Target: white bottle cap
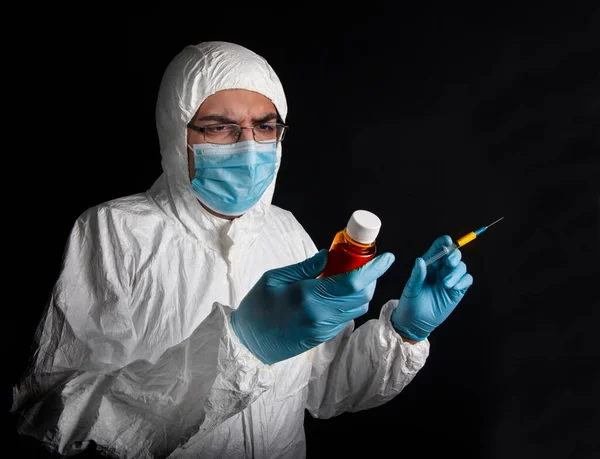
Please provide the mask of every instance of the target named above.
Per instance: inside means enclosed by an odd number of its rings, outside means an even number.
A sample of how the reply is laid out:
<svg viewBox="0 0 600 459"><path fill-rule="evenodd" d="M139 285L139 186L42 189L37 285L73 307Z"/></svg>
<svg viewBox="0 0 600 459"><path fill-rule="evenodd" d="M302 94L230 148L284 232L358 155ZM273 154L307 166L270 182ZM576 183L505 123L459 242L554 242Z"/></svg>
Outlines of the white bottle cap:
<svg viewBox="0 0 600 459"><path fill-rule="evenodd" d="M352 215L346 228L347 234L354 240L363 244L369 244L375 241L376 237L377 237L381 227L381 220L374 214L365 210L357 210Z"/></svg>

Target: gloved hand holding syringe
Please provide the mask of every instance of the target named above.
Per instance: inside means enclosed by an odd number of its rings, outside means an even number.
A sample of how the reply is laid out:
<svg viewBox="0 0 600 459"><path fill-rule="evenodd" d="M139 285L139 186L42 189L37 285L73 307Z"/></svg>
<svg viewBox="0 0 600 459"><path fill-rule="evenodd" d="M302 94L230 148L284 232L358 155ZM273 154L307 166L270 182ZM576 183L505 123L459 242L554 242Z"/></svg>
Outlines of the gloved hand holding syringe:
<svg viewBox="0 0 600 459"><path fill-rule="evenodd" d="M442 257L449 254L458 248L463 246L476 238L482 233L490 227L498 222L505 217L501 217L501 218L488 225L481 228L475 231L471 232L454 242L449 246L445 246L438 252L426 260L425 261L426 266L436 261Z"/></svg>
<svg viewBox="0 0 600 459"><path fill-rule="evenodd" d="M445 235L436 239L428 251L421 257L417 257L415 264L409 279L405 286L397 308L393 311L391 319L395 329L404 339L419 341L423 340L450 315L473 282L473 278L467 271L466 264L461 260L462 254L458 248L473 240L488 228L502 219L503 217L489 225L472 232L455 241L449 236Z"/></svg>

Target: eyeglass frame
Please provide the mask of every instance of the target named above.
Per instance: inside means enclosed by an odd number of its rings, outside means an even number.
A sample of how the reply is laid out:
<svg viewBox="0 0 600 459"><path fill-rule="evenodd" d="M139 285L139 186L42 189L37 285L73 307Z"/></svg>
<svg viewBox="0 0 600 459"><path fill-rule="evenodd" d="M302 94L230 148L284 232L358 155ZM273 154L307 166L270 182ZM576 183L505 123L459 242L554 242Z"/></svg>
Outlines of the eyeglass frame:
<svg viewBox="0 0 600 459"><path fill-rule="evenodd" d="M204 142L216 145L228 145L226 144L217 144L207 141L206 136L206 129L221 126L236 126L239 130L236 141L231 143L232 144L238 143L244 129L252 129L253 139L258 143L266 144L269 143L277 143L283 141L286 132L289 128L289 126L282 123L260 123L254 126L250 126L246 127L233 123L225 123L202 126L202 127L194 125L191 122L187 124L187 127L195 131L202 133L204 138ZM282 128L281 138L279 140L269 141L262 141L256 140L256 135L254 129L259 126L264 124L273 125Z"/></svg>

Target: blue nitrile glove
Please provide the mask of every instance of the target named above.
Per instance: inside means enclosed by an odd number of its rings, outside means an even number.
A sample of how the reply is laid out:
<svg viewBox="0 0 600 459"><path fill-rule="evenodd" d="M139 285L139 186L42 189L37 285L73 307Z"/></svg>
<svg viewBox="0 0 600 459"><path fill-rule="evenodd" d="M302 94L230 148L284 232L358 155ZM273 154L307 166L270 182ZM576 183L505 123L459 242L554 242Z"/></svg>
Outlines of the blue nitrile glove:
<svg viewBox="0 0 600 459"><path fill-rule="evenodd" d="M325 269L328 251L324 249L314 256L299 263L265 272L244 298L237 309L232 314L232 327L242 343L263 363L270 364L287 359L310 349L334 337L352 320L365 314L376 287L376 279L385 273L394 260L392 253L384 253L362 266L350 272L319 279L315 278Z"/></svg>
<svg viewBox="0 0 600 459"><path fill-rule="evenodd" d="M409 279L406 284L398 305L391 315L392 323L397 332L403 337L419 341L424 339L447 318L457 305L473 282L472 276L468 274L465 263L461 261L462 253L457 249L426 267L424 260L440 251L442 247L452 245L452 239L446 235L436 239L431 247L422 258L418 257Z"/></svg>

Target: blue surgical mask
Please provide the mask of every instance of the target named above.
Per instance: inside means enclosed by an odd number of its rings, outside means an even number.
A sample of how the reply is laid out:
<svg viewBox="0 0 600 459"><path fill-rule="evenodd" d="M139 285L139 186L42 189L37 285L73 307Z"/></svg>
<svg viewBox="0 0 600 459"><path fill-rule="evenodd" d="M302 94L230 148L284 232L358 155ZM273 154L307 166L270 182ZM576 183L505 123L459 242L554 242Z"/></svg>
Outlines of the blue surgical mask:
<svg viewBox="0 0 600 459"><path fill-rule="evenodd" d="M227 145L205 144L196 144L192 145L196 171L195 176L191 183L193 191L199 201L210 209L218 213L229 216L241 215L256 205L274 178L276 169L277 157L277 146L276 142L264 144L258 143L252 140Z"/></svg>

